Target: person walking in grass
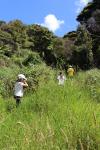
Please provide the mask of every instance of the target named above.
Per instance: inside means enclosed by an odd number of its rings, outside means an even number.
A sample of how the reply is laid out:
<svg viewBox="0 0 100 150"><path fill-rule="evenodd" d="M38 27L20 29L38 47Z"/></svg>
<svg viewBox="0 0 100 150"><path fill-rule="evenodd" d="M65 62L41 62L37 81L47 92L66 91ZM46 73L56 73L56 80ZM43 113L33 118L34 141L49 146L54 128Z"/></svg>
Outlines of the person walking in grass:
<svg viewBox="0 0 100 150"><path fill-rule="evenodd" d="M60 72L57 78L58 81L58 85L64 85L64 83L66 79L66 77L62 74L64 73Z"/></svg>
<svg viewBox="0 0 100 150"><path fill-rule="evenodd" d="M70 65L67 71L69 77L73 77L75 73L75 72L74 68Z"/></svg>
<svg viewBox="0 0 100 150"><path fill-rule="evenodd" d="M20 102L21 104L21 99L23 96L23 89L26 87L28 87L28 85L26 81L27 81L26 77L22 74L20 74L19 73L18 78L15 84L14 91L14 97L16 101L16 107L19 106Z"/></svg>

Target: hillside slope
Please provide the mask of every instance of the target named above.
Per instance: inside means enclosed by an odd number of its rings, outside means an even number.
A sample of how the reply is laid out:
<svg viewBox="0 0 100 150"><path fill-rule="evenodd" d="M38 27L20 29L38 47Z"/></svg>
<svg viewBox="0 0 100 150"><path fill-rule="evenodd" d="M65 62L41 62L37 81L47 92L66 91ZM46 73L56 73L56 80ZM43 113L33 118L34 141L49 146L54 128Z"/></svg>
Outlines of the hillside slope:
<svg viewBox="0 0 100 150"><path fill-rule="evenodd" d="M17 150L67 150L65 149L72 150L99 150L100 148L100 105L96 98L94 98L90 91L92 91L88 87L90 82L87 80L90 75L95 76L95 80L98 72L98 76L99 78L100 72L96 70L92 71L85 73L80 73L75 76L71 81L68 77L65 84L63 87L58 86L56 80L51 80L47 83L40 85L36 92L29 94L24 96L22 103L19 108L15 108L15 102L13 98L4 101L2 98L0 101L0 149L3 150L12 150L10 149ZM100 96L100 91L99 85L97 90L99 92L95 94ZM99 82L100 80L96 80ZM96 72L96 77L95 75ZM92 83L91 86L92 88Z"/></svg>

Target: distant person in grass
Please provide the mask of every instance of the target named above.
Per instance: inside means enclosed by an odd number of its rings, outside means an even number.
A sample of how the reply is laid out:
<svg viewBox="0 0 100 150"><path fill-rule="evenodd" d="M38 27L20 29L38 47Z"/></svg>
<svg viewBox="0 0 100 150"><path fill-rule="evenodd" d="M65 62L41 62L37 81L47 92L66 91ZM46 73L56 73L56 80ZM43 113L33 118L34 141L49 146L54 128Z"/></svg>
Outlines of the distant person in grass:
<svg viewBox="0 0 100 150"><path fill-rule="evenodd" d="M64 73L60 72L57 78L58 80L58 85L64 85L64 83L66 79L66 77L62 74Z"/></svg>
<svg viewBox="0 0 100 150"><path fill-rule="evenodd" d="M69 77L73 77L75 73L75 72L74 68L70 65L67 71Z"/></svg>
<svg viewBox="0 0 100 150"><path fill-rule="evenodd" d="M26 87L28 87L28 85L26 81L27 81L26 77L22 74L20 74L19 73L18 78L15 84L14 91L14 97L16 101L16 107L19 106L20 102L21 104L21 99L23 96L23 89Z"/></svg>

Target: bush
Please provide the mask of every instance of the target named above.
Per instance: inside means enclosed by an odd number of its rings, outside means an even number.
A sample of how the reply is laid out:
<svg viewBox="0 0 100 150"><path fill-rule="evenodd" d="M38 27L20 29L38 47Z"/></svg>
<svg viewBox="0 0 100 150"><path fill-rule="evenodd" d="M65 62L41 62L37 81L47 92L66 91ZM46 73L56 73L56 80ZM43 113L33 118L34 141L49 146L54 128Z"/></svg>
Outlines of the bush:
<svg viewBox="0 0 100 150"><path fill-rule="evenodd" d="M88 89L90 93L92 98L100 102L100 81L99 83L100 79L100 72L97 70L91 70L91 71L87 73L87 76L85 80L85 85L87 89Z"/></svg>
<svg viewBox="0 0 100 150"><path fill-rule="evenodd" d="M9 67L12 63L9 57L5 56L0 54L0 67Z"/></svg>
<svg viewBox="0 0 100 150"><path fill-rule="evenodd" d="M90 70L85 73L86 74L81 73L79 74L78 81L82 82L81 83L81 87L85 90L87 90L91 97L93 99L100 102L100 71L97 69L92 69L94 70Z"/></svg>
<svg viewBox="0 0 100 150"><path fill-rule="evenodd" d="M39 65L41 64L37 65L35 65L27 68L27 67L23 69L23 73L25 74L28 79L28 85L29 83L28 91L31 91L29 92L34 91L39 87L37 86L40 86L45 83L49 81L52 77L53 75L53 70L52 72L51 68L48 67L44 64Z"/></svg>
<svg viewBox="0 0 100 150"><path fill-rule="evenodd" d="M3 95L1 96L6 97L12 95L13 91L13 86L15 82L17 74L18 74L19 70L20 69L15 66L14 66L11 68L4 67L0 69L0 95Z"/></svg>
<svg viewBox="0 0 100 150"><path fill-rule="evenodd" d="M33 52L31 53L26 57L22 63L22 64L26 66L30 66L42 63L42 61L39 55L39 54L34 52L33 54Z"/></svg>
<svg viewBox="0 0 100 150"><path fill-rule="evenodd" d="M52 77L53 71L50 70L52 69L46 66L46 65L42 63L41 65L36 65L28 67L24 67L20 68L16 66L11 67L13 68L9 68L5 67L1 68L0 73L0 96L1 94L4 98L5 97L13 95L14 84L15 84L17 77L19 73L25 74L26 78L27 76L28 81L27 81L29 85L28 89L26 91L30 92L34 92L37 88L37 87L46 82Z"/></svg>

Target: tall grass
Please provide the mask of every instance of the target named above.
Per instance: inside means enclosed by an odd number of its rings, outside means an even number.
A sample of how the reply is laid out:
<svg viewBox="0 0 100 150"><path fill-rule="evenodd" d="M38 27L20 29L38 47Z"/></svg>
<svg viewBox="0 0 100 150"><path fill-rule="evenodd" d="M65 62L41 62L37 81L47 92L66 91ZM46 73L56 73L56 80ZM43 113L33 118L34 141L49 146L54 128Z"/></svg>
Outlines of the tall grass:
<svg viewBox="0 0 100 150"><path fill-rule="evenodd" d="M12 150L10 149L18 150L99 150L100 148L100 104L92 98L89 92L85 86L86 84L84 81L87 73L80 73L72 79L67 78L66 82L64 86L59 86L55 80L50 80L46 83L40 84L39 88L33 93L25 95L19 108L15 108L15 102L12 98L7 101L1 99L0 104L0 150Z"/></svg>

